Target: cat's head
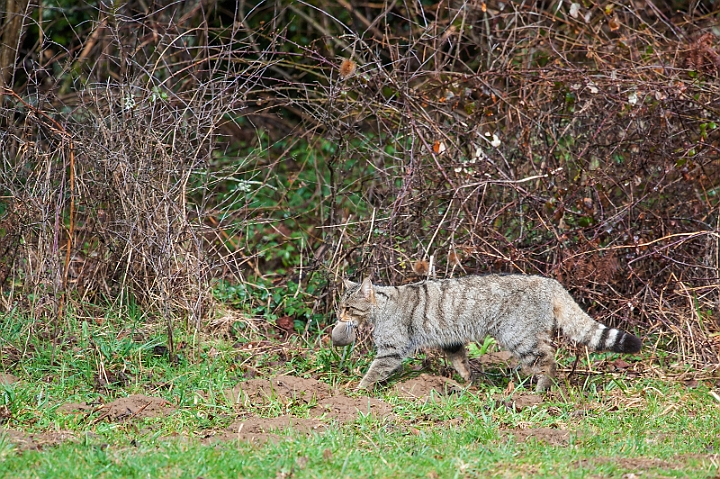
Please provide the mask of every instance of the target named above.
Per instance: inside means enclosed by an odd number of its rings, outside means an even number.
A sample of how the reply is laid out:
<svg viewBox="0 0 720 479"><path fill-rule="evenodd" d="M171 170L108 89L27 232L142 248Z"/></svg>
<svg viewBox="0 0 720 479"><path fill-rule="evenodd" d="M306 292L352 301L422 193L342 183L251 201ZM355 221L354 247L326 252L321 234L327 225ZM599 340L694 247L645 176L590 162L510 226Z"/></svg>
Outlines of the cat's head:
<svg viewBox="0 0 720 479"><path fill-rule="evenodd" d="M338 321L332 332L332 338L334 346L343 346L352 343L355 339L355 329L367 321L371 315L372 309L376 304L374 287L368 277L361 283L356 283L346 280L344 282L346 289L339 303L339 306L337 311Z"/></svg>

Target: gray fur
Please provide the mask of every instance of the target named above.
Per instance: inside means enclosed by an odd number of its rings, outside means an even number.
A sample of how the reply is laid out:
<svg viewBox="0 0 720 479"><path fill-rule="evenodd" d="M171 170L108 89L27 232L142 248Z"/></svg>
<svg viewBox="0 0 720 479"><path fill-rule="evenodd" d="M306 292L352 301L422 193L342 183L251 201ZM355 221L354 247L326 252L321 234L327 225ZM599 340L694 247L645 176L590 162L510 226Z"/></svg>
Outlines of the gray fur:
<svg viewBox="0 0 720 479"><path fill-rule="evenodd" d="M549 387L555 375L555 350L552 344L553 332L558 329L575 342L586 345L591 349L632 353L640 351L641 342L637 337L617 329L607 327L588 316L557 281L539 276L523 275L485 275L423 282L396 287L375 285L367 278L360 284L348 282L338 310L338 322L331 334L336 345L350 344L355 338L354 330L366 322L374 325L373 336L378 354L358 387L365 389L386 378L401 364L402 360L421 348L442 348L453 366L466 381L471 379L465 346L469 341L483 341L487 335L494 337L500 346L514 354L523 366L537 377L537 390L541 391Z"/></svg>

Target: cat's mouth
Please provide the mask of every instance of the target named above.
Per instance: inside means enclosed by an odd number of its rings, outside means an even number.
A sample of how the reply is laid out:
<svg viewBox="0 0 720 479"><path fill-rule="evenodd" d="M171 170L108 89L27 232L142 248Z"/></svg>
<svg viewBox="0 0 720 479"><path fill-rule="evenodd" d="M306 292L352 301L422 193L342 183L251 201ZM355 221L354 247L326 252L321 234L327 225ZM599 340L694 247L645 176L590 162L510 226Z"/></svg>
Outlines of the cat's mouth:
<svg viewBox="0 0 720 479"><path fill-rule="evenodd" d="M334 346L345 346L354 342L356 338L355 329L355 325L353 321L345 321L339 320L333 329L331 335Z"/></svg>

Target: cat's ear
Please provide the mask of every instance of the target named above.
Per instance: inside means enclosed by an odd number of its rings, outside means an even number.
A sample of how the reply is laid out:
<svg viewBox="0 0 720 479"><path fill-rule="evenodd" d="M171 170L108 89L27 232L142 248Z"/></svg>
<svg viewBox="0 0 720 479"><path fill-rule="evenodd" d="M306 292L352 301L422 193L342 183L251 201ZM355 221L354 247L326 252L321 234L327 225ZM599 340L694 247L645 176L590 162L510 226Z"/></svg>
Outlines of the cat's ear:
<svg viewBox="0 0 720 479"><path fill-rule="evenodd" d="M373 304L376 304L375 292L371 281L369 277L366 277L361 284L360 291L364 298L369 301Z"/></svg>
<svg viewBox="0 0 720 479"><path fill-rule="evenodd" d="M355 283L347 279L343 278L343 284L346 290L351 288L357 286L357 283Z"/></svg>

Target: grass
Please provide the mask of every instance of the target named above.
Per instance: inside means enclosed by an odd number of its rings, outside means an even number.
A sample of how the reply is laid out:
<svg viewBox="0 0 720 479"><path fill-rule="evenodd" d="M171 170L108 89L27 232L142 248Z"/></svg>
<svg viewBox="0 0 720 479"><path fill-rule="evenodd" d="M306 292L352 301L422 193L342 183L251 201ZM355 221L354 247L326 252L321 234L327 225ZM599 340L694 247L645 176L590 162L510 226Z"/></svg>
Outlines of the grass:
<svg viewBox="0 0 720 479"><path fill-rule="evenodd" d="M421 360L409 361L403 374L372 394L392 406L392 416L362 416L346 424L331 422L325 431L306 434L288 430L279 432L279 440L259 444L240 441L209 441L206 436L228 427L238 417L308 416L314 403L279 398L246 407L233 403L226 392L251 374L259 379L279 373L315 379L341 388L350 380L356 381L369 362L356 351L339 367L341 353L321 345L322 331L313 337L295 336L286 341L255 331L263 346L253 348L231 337L204 338L197 348L186 337L179 363L171 362L162 346L162 334L118 319L70 324L69 341L54 346L35 335L31 324L19 317L5 317L2 326L2 358L4 370L20 380L0 386L0 417L4 424L0 438L0 477L14 478L77 477L128 478L147 477L218 478L410 477L433 478L480 477L629 477L715 477L720 461L720 405L710 393L716 379L693 382L691 388L679 380L650 377L629 378L610 373L574 380L546 396L539 405L517 408L505 397L513 372L496 371L471 390L443 397L434 394L422 400L404 398L391 386L419 372ZM136 393L162 397L178 407L166 416L115 421L101 419L99 409L85 414L67 414L58 407L75 401L98 405ZM32 435L39 442L62 430L72 435L73 441L52 441L41 448L25 448L13 438L12 431ZM425 372L438 374L440 360L426 360ZM651 357L625 358L650 364ZM514 394L531 394L520 387ZM361 397L355 392L345 391L349 397Z"/></svg>

